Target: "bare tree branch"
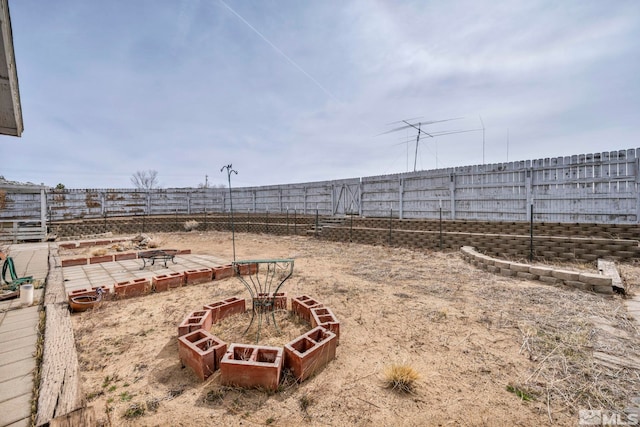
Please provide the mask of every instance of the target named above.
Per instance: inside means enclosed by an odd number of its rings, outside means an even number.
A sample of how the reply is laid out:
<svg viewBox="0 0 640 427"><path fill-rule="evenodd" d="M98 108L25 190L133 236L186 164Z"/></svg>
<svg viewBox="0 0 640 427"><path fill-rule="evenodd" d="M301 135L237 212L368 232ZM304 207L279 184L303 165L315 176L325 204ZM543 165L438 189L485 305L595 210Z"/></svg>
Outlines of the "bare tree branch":
<svg viewBox="0 0 640 427"><path fill-rule="evenodd" d="M131 178L132 183L136 189L149 190L159 187L158 177L157 179L158 172L155 170L148 170L144 171L138 171L133 174Z"/></svg>

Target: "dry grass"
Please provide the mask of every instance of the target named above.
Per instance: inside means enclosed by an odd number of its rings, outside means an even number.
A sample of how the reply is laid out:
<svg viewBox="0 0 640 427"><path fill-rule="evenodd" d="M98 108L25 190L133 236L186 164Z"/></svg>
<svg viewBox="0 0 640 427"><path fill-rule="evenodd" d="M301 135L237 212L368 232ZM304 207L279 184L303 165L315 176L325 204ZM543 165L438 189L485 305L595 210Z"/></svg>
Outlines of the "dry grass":
<svg viewBox="0 0 640 427"><path fill-rule="evenodd" d="M137 299L110 302L95 312L73 315L79 359L87 390L94 393L93 406L114 408L120 419L129 407L124 401L105 402L118 396L127 381L141 404L155 398L161 405L127 425L150 425L152 415L156 423L169 422L180 414L206 424L212 411L226 424L276 422L283 425L392 425L397 422L416 426L428 418L432 424L503 425L575 425L579 408L622 410L633 396L640 396L640 368L603 363L600 353L632 361L640 345L636 323L629 316L621 296L605 296L530 281L493 275L463 261L457 252L447 253L327 242L300 237L241 234L235 235L239 259L270 257L296 258L295 273L285 288L289 296L307 294L329 305L341 322L341 338L336 357L321 373L302 383L288 382L275 394L221 387L216 374L201 384L188 369L180 369L174 330L188 312L225 297L246 294L240 282L231 279L178 289ZM231 239L227 232L161 234L166 246L231 257ZM424 380L414 379L409 400L401 393L379 393L387 365L395 359L414 369ZM261 343L281 346L309 328L284 312L275 315L283 333L279 334L270 328L264 328ZM214 326L211 332L228 342L250 342L255 331L242 336L249 317L238 316L234 325L231 318ZM622 266L621 273L628 282L640 282L640 267L631 264ZM114 392L100 387L106 375L120 374Z"/></svg>
<svg viewBox="0 0 640 427"><path fill-rule="evenodd" d="M200 225L198 221L194 220L188 220L190 221L186 221L183 226L186 231L189 231L196 230L199 226Z"/></svg>
<svg viewBox="0 0 640 427"><path fill-rule="evenodd" d="M103 256L107 254L108 253L108 249L103 247L94 247L96 248L92 248L90 252L91 256Z"/></svg>
<svg viewBox="0 0 640 427"><path fill-rule="evenodd" d="M394 364L384 369L384 382L386 387L401 393L413 393L415 390L417 381L419 378L419 374L414 368L409 365L403 364Z"/></svg>

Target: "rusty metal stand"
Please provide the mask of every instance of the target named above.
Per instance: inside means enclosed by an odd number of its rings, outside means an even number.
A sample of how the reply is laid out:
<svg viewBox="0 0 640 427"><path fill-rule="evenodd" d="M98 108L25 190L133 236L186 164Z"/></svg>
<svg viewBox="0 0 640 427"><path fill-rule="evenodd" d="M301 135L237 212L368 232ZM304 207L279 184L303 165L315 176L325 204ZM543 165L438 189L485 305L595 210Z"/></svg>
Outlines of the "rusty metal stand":
<svg viewBox="0 0 640 427"><path fill-rule="evenodd" d="M293 274L294 259L268 259L266 260L250 260L234 261L232 264L236 275L249 292L252 300L252 310L250 323L244 332L245 335L252 326L257 314L258 324L256 335L256 343L258 343L260 338L260 333L264 316L268 325L270 312L273 324L278 332L280 331L275 318L275 303L277 295L284 284ZM256 271L244 276L240 275L241 266L250 266L254 264L257 265Z"/></svg>

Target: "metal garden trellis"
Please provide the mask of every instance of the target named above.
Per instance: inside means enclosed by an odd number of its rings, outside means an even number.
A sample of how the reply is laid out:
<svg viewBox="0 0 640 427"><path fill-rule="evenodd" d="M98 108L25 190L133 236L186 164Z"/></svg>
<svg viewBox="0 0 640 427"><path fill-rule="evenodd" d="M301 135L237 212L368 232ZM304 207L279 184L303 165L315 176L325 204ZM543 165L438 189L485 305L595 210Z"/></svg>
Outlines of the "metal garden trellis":
<svg viewBox="0 0 640 427"><path fill-rule="evenodd" d="M236 262L235 245L235 231L233 213L232 195L230 178L233 171L237 176L238 172L232 169L232 163L222 167L220 171L221 173L225 169L227 169L228 180L230 200L230 214L232 234L233 257L233 261Z"/></svg>

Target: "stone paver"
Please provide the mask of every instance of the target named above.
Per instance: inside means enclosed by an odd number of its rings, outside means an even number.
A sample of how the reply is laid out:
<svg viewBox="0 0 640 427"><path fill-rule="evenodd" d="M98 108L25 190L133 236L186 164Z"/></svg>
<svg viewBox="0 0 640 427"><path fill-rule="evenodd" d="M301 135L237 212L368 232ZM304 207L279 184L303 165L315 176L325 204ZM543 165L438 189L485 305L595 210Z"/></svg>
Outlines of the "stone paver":
<svg viewBox="0 0 640 427"><path fill-rule="evenodd" d="M42 289L36 289L34 293L34 305L25 307L19 298L10 300L0 301L0 427L10 426L19 427L31 425L31 404L33 388L33 376L36 366L35 354L37 339L37 327L40 319L39 302L42 297ZM33 275L35 284L41 284L45 282L48 272L48 243L30 243L9 246L9 254L14 260L16 272L20 277Z"/></svg>
<svg viewBox="0 0 640 427"><path fill-rule="evenodd" d="M17 378L16 378L3 382L0 388L0 402L2 402L10 399L16 397L16 390L20 396L31 392L33 385L33 379L29 376L22 376Z"/></svg>
<svg viewBox="0 0 640 427"><path fill-rule="evenodd" d="M15 424L13 423L18 423L17 425L30 425L31 405L32 396L30 391L29 393L23 394L4 401L0 403L0 426L7 426ZM25 424L18 424L26 421L28 422Z"/></svg>
<svg viewBox="0 0 640 427"><path fill-rule="evenodd" d="M33 374L36 367L35 354L37 339L37 327L40 317L38 301L42 298L42 290L35 290L34 295L34 305L27 307L23 306L19 299L0 301L0 427L16 427L29 426L31 422L31 405L33 386ZM142 277L148 278L170 272L182 272L186 270L224 265L231 262L213 256L191 254L178 256L175 264L171 263L150 266L141 271L141 260L129 260L81 266L65 267L63 271L66 291L104 285L112 288L116 282ZM33 276L36 284L44 283L48 273L48 263L49 243L28 243L9 246L9 254L14 259L18 276Z"/></svg>
<svg viewBox="0 0 640 427"><path fill-rule="evenodd" d="M67 293L76 290L80 290L104 285L112 291L115 283L137 278L148 278L172 272L183 272L187 270L202 268L211 268L231 263L227 260L215 256L195 254L175 256L176 263L168 262L166 267L161 263L141 269L142 261L136 259L110 262L90 265L84 265L64 267L63 272L65 283L65 289Z"/></svg>

